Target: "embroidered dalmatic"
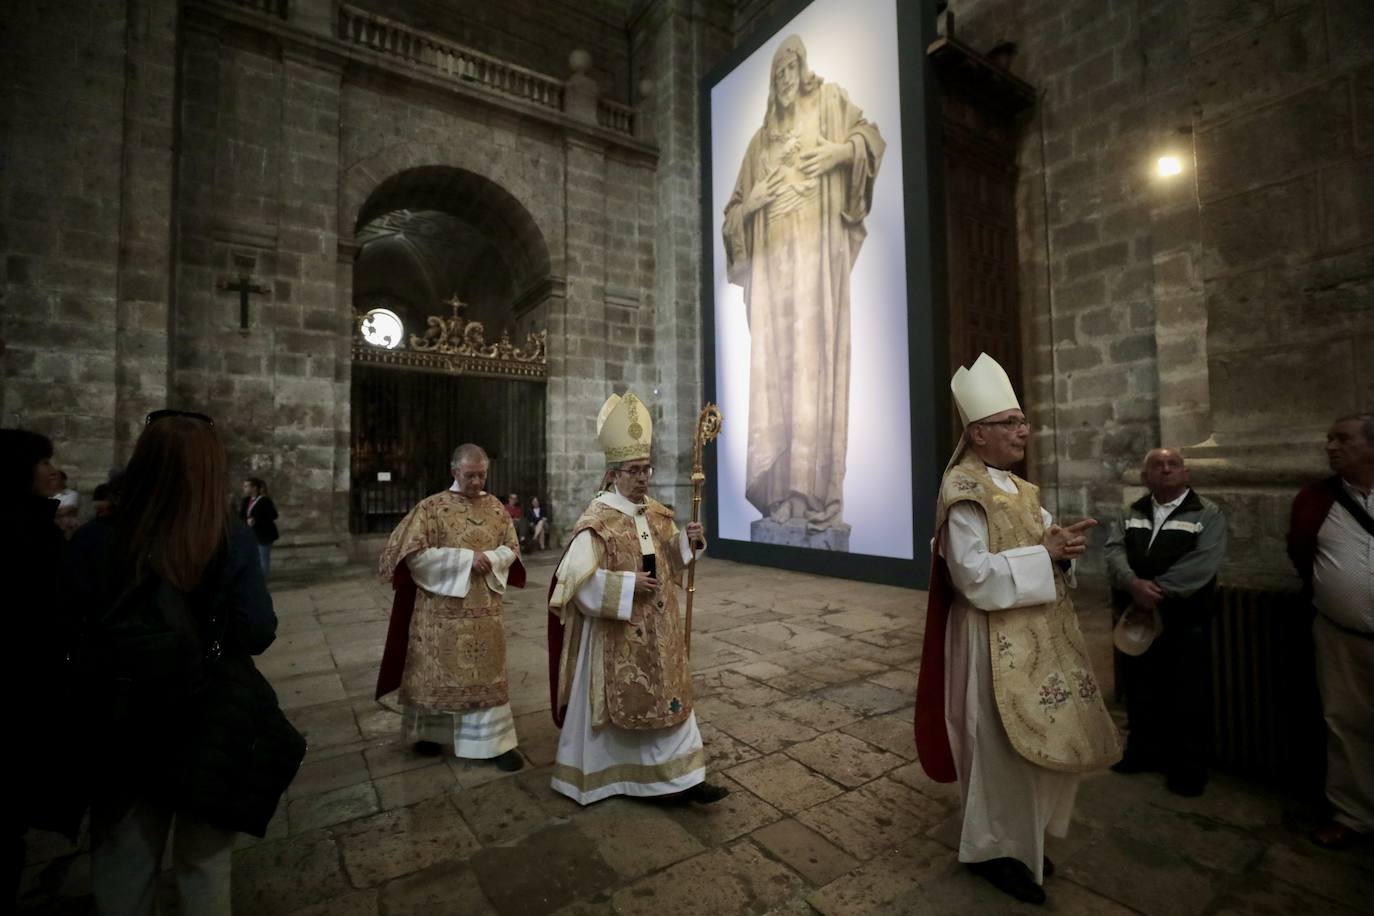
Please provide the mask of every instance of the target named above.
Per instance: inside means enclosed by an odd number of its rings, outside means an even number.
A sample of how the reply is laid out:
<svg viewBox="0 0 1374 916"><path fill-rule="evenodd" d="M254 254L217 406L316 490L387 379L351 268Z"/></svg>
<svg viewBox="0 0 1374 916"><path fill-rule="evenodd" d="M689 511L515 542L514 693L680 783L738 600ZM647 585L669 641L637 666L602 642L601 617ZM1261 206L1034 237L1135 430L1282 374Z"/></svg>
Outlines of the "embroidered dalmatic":
<svg viewBox="0 0 1374 916"><path fill-rule="evenodd" d="M963 813L959 858L967 863L1008 856L1028 865L1037 882L1042 881L1044 834L1066 834L1080 773L1106 767L1120 757L1119 737L1102 700L1067 591L1068 579L1039 544L1051 517L1040 507L1038 489L1010 473L986 466L971 451L947 471L939 499L937 576L947 575L953 599L937 602L933 588L927 628L944 624L943 673L937 692L924 676L918 698L918 748L929 772L942 754L950 755L960 785ZM943 712L943 749L920 724Z"/></svg>
<svg viewBox="0 0 1374 916"><path fill-rule="evenodd" d="M679 792L705 780L705 755L692 707L692 687L676 593L681 573L691 563L691 550L668 508L650 499L639 505L611 491L596 498L576 524L572 540L556 572L550 596L552 707L562 729L551 787L584 805L615 794L650 796ZM635 572L651 567L662 586L656 594L635 597Z"/></svg>
<svg viewBox="0 0 1374 916"><path fill-rule="evenodd" d="M518 544L512 520L499 500L485 492L472 500L457 492L456 488L424 499L396 526L380 559L379 574L391 579L403 562L415 586L414 606L407 633L399 698L403 711L403 733L408 742L427 740L450 746L459 757L491 758L518 745L508 697L505 636L501 600L512 568L518 563ZM481 551L492 565L486 576L473 575L473 558Z"/></svg>

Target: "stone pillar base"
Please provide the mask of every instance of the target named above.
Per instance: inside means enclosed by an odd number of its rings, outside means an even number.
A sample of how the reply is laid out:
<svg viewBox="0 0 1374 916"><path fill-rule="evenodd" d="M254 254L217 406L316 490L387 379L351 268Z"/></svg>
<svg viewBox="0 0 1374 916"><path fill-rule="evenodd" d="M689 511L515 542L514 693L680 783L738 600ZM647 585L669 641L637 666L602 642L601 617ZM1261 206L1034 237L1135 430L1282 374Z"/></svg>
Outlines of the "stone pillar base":
<svg viewBox="0 0 1374 916"><path fill-rule="evenodd" d="M774 544L812 549L849 552L849 541L851 526L844 524L814 532L808 531L805 520L793 520L782 524L765 518L752 522L750 528L750 538L752 542Z"/></svg>

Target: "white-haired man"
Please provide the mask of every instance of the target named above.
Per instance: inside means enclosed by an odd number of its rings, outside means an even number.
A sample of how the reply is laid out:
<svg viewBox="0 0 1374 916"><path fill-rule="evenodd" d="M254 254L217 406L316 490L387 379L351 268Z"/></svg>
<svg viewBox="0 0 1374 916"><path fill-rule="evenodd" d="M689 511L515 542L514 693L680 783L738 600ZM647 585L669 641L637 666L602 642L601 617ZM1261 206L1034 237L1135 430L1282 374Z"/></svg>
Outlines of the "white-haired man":
<svg viewBox="0 0 1374 916"><path fill-rule="evenodd" d="M419 502L392 533L379 561L379 575L392 581L397 591L376 691L378 698L399 687L405 739L421 754L440 754L447 748L457 757L492 760L503 770L514 771L523 767L508 690L502 596L508 584L523 587L524 577L514 525L502 502L484 490L489 462L484 449L464 443L451 458L452 487Z"/></svg>
<svg viewBox="0 0 1374 916"><path fill-rule="evenodd" d="M1024 458L1029 427L1005 371L984 353L970 369L959 368L950 386L966 428L940 486L926 634L918 685L916 736L921 763L933 780L960 783L962 808L959 860L1004 892L1026 902L1044 903L1043 880L1054 868L1044 855L1044 834L1065 835L1081 773L1107 767L1120 757L1119 739L1102 699L1068 593L1074 558L1083 554L1092 518L1061 528L1040 505L1038 489L1008 470Z"/></svg>

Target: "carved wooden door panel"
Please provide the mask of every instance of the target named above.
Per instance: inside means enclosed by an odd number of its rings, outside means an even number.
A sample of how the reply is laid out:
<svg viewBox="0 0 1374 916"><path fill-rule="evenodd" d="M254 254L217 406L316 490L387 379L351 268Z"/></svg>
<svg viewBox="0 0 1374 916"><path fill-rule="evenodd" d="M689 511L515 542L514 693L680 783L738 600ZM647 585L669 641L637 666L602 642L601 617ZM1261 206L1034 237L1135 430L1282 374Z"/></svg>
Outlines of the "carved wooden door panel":
<svg viewBox="0 0 1374 916"><path fill-rule="evenodd" d="M1017 156L1021 114L1035 97L1032 88L954 39L942 39L932 46L931 56L940 79L944 137L943 147L947 256L947 303L950 369L971 364L981 351L989 354L1004 367L1020 395L1024 393L1022 342L1018 288L1018 232L1016 208ZM959 433L957 411L953 413L956 439Z"/></svg>

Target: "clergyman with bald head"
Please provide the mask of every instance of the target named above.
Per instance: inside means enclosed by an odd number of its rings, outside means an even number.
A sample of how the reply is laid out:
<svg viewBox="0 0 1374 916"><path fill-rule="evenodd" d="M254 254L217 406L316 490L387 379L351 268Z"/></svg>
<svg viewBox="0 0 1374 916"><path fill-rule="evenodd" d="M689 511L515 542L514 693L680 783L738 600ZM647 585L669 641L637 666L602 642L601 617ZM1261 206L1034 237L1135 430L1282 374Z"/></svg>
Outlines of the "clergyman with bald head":
<svg viewBox="0 0 1374 916"><path fill-rule="evenodd" d="M1227 522L1219 506L1192 489L1184 456L1174 448L1155 448L1144 457L1140 474L1148 493L1122 509L1109 534L1105 554L1116 612L1141 621L1155 636L1138 655L1123 654L1121 667L1129 719L1129 731L1125 756L1113 769L1122 773L1162 772L1169 791L1186 796L1202 795L1207 782L1210 725L1212 600L1228 540Z"/></svg>
<svg viewBox="0 0 1374 916"><path fill-rule="evenodd" d="M745 496L767 521L780 525L804 526L810 534L836 528L844 531L842 492L846 468L850 365L850 275L867 232L865 227L886 142L840 86L826 82L809 68L804 42L795 35L785 38L773 56L765 117L747 147L731 197L724 211L723 240L729 281L742 288L750 331L750 377Z"/></svg>
<svg viewBox="0 0 1374 916"><path fill-rule="evenodd" d="M410 511L392 533L379 561L379 574L394 584L397 591L377 688L378 698L399 688L404 739L421 755L452 754L457 757L490 760L502 770L518 770L523 765L509 699L502 599L508 585L522 586L525 580L514 523L501 500L485 490L490 458L480 446L465 443L455 450L449 464L453 482L449 489L425 498Z"/></svg>

